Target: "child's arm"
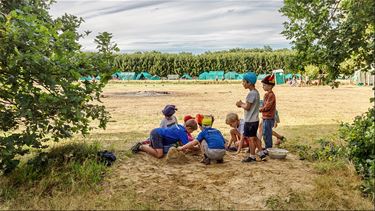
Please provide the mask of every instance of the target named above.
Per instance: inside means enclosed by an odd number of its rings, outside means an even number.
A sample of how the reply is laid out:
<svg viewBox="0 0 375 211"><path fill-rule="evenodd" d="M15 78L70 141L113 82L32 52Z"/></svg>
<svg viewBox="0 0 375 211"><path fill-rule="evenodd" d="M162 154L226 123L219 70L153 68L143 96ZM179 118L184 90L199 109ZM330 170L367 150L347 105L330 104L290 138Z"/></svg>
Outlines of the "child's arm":
<svg viewBox="0 0 375 211"><path fill-rule="evenodd" d="M270 95L267 99L268 100L264 101L264 106L258 110L261 112L265 112L270 111L272 107L276 102L275 96L274 95Z"/></svg>
<svg viewBox="0 0 375 211"><path fill-rule="evenodd" d="M192 141L184 145L177 148L180 152L181 151L187 149L193 148L195 145L199 143L197 140L193 140L195 141Z"/></svg>
<svg viewBox="0 0 375 211"><path fill-rule="evenodd" d="M247 102L245 103L240 100L241 101L239 101L236 103L237 107L242 108L245 110L250 110L251 107L251 103Z"/></svg>
<svg viewBox="0 0 375 211"><path fill-rule="evenodd" d="M228 149L231 145L233 141L232 139L232 137L227 145L227 147Z"/></svg>

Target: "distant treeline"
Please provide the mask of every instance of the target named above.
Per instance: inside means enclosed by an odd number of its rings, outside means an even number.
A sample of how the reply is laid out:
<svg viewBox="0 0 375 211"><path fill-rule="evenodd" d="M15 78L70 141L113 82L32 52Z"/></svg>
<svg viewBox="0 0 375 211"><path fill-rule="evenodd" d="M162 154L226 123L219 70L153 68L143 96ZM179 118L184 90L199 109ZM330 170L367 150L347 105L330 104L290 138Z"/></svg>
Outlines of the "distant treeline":
<svg viewBox="0 0 375 211"><path fill-rule="evenodd" d="M251 70L260 73L265 73L275 69L283 69L289 72L294 72L298 69L298 65L296 61L295 52L287 49L275 50L265 46L263 49L232 49L227 51L209 52L198 55L194 55L190 53L178 53L180 54L163 53L155 51L147 52L140 52L129 54L118 55L115 61L115 66L121 71L139 72L144 71L148 71L150 74L164 77L170 74L177 74L181 75L187 73L192 76L196 76L205 71L215 70L234 71L241 73Z"/></svg>

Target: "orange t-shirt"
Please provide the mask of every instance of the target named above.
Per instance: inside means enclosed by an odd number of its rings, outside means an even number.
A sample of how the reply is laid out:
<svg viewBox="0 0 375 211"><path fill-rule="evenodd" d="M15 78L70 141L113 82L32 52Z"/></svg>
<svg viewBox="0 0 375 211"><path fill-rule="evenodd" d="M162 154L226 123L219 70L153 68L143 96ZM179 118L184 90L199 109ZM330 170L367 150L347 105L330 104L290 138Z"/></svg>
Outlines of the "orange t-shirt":
<svg viewBox="0 0 375 211"><path fill-rule="evenodd" d="M274 91L268 91L264 96L264 100L263 107L260 108L260 112L262 112L262 118L265 119L274 119L276 110L276 98L274 93L272 92Z"/></svg>

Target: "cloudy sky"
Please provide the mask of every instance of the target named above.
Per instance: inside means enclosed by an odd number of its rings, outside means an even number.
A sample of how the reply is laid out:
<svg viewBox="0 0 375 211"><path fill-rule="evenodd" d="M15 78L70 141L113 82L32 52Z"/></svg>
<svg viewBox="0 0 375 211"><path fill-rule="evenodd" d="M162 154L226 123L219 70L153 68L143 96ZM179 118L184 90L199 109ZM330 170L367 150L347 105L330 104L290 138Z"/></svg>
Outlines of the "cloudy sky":
<svg viewBox="0 0 375 211"><path fill-rule="evenodd" d="M283 0L76 0L57 0L50 11L55 18L65 13L72 14L83 18L85 22L81 27L81 31L90 30L93 34L81 41L85 50L91 51L95 49L94 38L98 33L106 31L112 33L115 41L123 52L148 51L154 50L173 53L182 52L202 53L208 51L224 50L234 48L251 48L269 45L273 48L290 48L289 42L280 34L283 28L282 24L286 19L278 11L283 5Z"/></svg>

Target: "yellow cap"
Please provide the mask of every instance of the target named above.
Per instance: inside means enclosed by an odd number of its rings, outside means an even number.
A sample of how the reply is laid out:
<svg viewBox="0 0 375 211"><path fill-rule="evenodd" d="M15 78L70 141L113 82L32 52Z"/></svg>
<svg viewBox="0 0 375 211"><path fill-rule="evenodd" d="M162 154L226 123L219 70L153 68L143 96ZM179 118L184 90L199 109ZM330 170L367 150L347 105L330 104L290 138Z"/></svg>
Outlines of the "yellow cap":
<svg viewBox="0 0 375 211"><path fill-rule="evenodd" d="M209 115L205 115L202 121L202 126L212 126L213 122L213 117Z"/></svg>

